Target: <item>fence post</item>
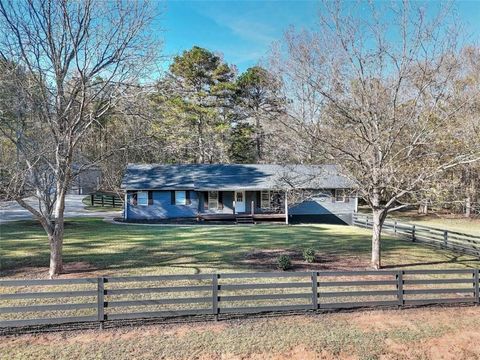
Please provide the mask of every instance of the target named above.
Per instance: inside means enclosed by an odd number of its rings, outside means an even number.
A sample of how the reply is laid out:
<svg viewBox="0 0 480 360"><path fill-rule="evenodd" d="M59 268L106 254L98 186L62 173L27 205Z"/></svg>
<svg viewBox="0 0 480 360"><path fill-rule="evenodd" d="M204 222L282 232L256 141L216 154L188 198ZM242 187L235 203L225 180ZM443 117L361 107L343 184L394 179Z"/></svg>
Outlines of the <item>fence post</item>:
<svg viewBox="0 0 480 360"><path fill-rule="evenodd" d="M90 199L91 197L91 206L94 206L94 194L91 194Z"/></svg>
<svg viewBox="0 0 480 360"><path fill-rule="evenodd" d="M475 301L478 306L480 303L480 277L479 273L480 271L479 269L475 269L474 272L473 277L474 275L474 285Z"/></svg>
<svg viewBox="0 0 480 360"><path fill-rule="evenodd" d="M412 242L415 242L416 237L415 233L416 233L415 229L415 225L412 225Z"/></svg>
<svg viewBox="0 0 480 360"><path fill-rule="evenodd" d="M444 232L444 243L445 247L448 247L448 232L446 229Z"/></svg>
<svg viewBox="0 0 480 360"><path fill-rule="evenodd" d="M212 311L216 321L218 320L218 315L219 311L218 306L218 279L219 275L217 274L213 274L212 277Z"/></svg>
<svg viewBox="0 0 480 360"><path fill-rule="evenodd" d="M104 285L105 279L102 277L98 277L97 280L97 318L100 324L100 329L103 329L103 323L105 318L104 313Z"/></svg>
<svg viewBox="0 0 480 360"><path fill-rule="evenodd" d="M112 207L115 208L115 196L112 196Z"/></svg>
<svg viewBox="0 0 480 360"><path fill-rule="evenodd" d="M318 273L316 272L312 272L311 278L312 284L312 307L315 311L316 310L318 309L318 281L317 277Z"/></svg>
<svg viewBox="0 0 480 360"><path fill-rule="evenodd" d="M101 206L104 207L104 195L101 195Z"/></svg>
<svg viewBox="0 0 480 360"><path fill-rule="evenodd" d="M397 222L395 219L394 224L394 232L396 235L397 231Z"/></svg>
<svg viewBox="0 0 480 360"><path fill-rule="evenodd" d="M365 227L368 228L368 217L366 217L365 220Z"/></svg>
<svg viewBox="0 0 480 360"><path fill-rule="evenodd" d="M404 296L403 287L403 270L399 270L396 275L397 287L397 292L398 308L399 308L403 307L404 303L404 301L403 294Z"/></svg>

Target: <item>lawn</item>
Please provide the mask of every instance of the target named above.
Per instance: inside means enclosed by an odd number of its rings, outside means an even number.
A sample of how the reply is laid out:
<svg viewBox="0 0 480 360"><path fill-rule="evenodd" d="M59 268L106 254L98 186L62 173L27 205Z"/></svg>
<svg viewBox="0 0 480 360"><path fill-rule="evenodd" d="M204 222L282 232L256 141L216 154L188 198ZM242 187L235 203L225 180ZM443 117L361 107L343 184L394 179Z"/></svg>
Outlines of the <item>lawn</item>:
<svg viewBox="0 0 480 360"><path fill-rule="evenodd" d="M388 216L387 221L391 221L396 220L405 223L415 224L425 226L432 227L444 230L454 231L474 235L480 235L480 218L466 218L459 215L438 214L434 213L426 215L417 213L415 210L402 211L391 212ZM367 208L361 207L358 212L371 217L371 213Z"/></svg>
<svg viewBox="0 0 480 360"><path fill-rule="evenodd" d="M18 336L3 339L0 343L0 360L41 359L102 359L107 360L140 359L246 359L297 360L320 359L362 359L480 359L480 313L476 307L452 308L434 308L374 311L350 313L338 313L266 318L251 318L217 322L200 322L188 324L179 323L110 329L102 331L94 330Z"/></svg>
<svg viewBox="0 0 480 360"><path fill-rule="evenodd" d="M476 308L452 309L419 309L415 310L306 315L270 318L245 318L241 320L158 325L138 328L115 328L104 331L64 332L56 334L27 335L3 339L0 343L0 359L18 359L53 358L61 360L74 358L91 359L206 359L318 359L428 358L442 349L444 340L456 339L455 347L449 348L453 355L480 356L480 348L471 345L480 343L480 333L478 329L479 313ZM370 231L354 227L329 225L286 226L282 225L234 226L154 226L109 224L100 219L85 218L68 220L64 244L65 276L84 277L107 275L173 274L276 270L276 258L281 254L291 254L295 270L365 269L369 267L370 249ZM2 225L0 253L2 275L8 277L46 278L48 271L48 244L42 229L32 221ZM451 268L480 267L480 259L469 256L463 256L386 236L383 241L382 257L386 268ZM181 305L146 305L141 308L106 309L107 313L168 310L172 306L176 309ZM38 302L27 299L3 301L1 306L55 304L59 299L42 299ZM318 255L313 265L302 261L301 250L313 247ZM157 299L151 294L117 296L106 301ZM34 317L58 317L67 316L63 311L29 314ZM92 315L96 310L71 311L68 316ZM194 296L190 293L160 294L162 298ZM27 313L2 315L3 319L26 318ZM249 295L253 290L238 290L227 295ZM68 285L68 290L89 290L83 285ZM97 298L85 296L81 302L94 303ZM255 305L268 305L269 300L258 300ZM265 289L262 294L277 293L276 289ZM272 278L258 280L262 282L280 281ZM142 286L154 287L160 284L152 282ZM300 291L295 289L283 289L284 293ZM236 306L249 306L253 304L240 302ZM50 291L67 291L53 286ZM350 291L366 290L349 286ZM195 296L210 296L210 292L199 294ZM10 288L3 288L0 292L11 292ZM29 291L46 291L30 287ZM373 286L370 290L386 290ZM161 286L172 286L163 281ZM126 283L117 286L133 286Z"/></svg>
<svg viewBox="0 0 480 360"><path fill-rule="evenodd" d="M86 276L109 275L158 274L276 270L276 258L283 253L289 253L294 259L294 270L311 269L363 269L369 267L370 247L370 231L354 227L333 225L308 225L296 226L274 225L240 226L193 226L189 227L128 225L111 224L95 218L69 219L66 225L64 248L64 260L68 272L80 272ZM1 225L0 268L4 276L45 277L47 272L49 248L46 237L41 227L32 221L25 221ZM386 268L443 268L478 267L480 263L478 259L403 241L397 238L385 236L382 250L383 262ZM317 262L312 265L301 262L301 250L310 247L317 251Z"/></svg>

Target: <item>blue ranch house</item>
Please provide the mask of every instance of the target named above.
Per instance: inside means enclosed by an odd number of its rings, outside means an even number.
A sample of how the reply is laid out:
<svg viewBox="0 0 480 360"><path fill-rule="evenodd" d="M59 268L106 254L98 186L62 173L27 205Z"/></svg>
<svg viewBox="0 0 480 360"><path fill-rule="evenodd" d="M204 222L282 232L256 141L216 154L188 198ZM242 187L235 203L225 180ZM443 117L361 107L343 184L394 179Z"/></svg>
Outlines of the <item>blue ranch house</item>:
<svg viewBox="0 0 480 360"><path fill-rule="evenodd" d="M353 215L357 207L357 198L353 194L354 185L349 179L341 175L336 165L283 165L261 164L190 164L186 165L142 164L128 164L122 183L125 195L124 221L194 220L199 221L234 221L238 223L253 223L263 221L281 221L287 223L351 223Z"/></svg>

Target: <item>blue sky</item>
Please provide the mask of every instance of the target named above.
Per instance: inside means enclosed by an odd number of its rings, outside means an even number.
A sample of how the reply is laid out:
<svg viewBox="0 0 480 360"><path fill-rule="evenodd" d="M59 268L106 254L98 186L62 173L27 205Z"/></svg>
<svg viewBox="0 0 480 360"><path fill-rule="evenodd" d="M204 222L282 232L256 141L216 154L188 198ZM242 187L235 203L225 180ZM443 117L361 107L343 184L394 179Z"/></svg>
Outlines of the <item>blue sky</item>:
<svg viewBox="0 0 480 360"><path fill-rule="evenodd" d="M161 21L162 35L164 42L164 55L173 56L196 45L206 48L210 50L223 53L225 60L229 63L237 65L240 71L254 65L266 55L273 41L281 39L284 30L290 25L297 27L314 27L319 6L317 1L292 0L288 1L199 1L176 1L168 0L162 5L164 9ZM480 0L460 1L455 3L460 18L473 38L480 39Z"/></svg>

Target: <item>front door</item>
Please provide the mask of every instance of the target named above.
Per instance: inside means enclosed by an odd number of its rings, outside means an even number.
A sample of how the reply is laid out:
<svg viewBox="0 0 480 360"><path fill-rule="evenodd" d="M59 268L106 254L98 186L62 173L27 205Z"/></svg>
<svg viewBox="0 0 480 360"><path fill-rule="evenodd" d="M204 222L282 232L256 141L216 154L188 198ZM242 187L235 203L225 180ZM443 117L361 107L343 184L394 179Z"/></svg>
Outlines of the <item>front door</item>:
<svg viewBox="0 0 480 360"><path fill-rule="evenodd" d="M245 197L245 192L243 191L235 191L235 212L237 213L241 213L245 212L245 204L246 206Z"/></svg>

